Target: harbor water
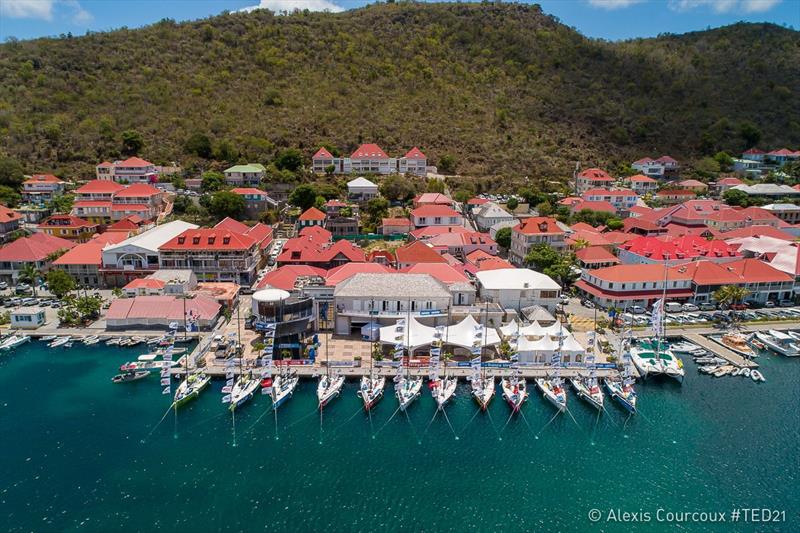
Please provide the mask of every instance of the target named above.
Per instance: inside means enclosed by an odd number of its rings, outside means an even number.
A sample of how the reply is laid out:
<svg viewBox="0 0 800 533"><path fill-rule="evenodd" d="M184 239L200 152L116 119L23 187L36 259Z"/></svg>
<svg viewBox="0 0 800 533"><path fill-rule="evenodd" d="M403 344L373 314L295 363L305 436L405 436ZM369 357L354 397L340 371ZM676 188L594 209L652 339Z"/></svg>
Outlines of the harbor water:
<svg viewBox="0 0 800 533"><path fill-rule="evenodd" d="M112 384L110 379L122 362L135 359L144 349L97 346L51 349L35 341L0 355L0 529L4 531L274 531L499 531L667 531L675 525L656 521L656 510L726 512L742 507L785 510L785 523L740 524L736 530L799 531L800 361L764 354L759 361L767 383L731 377L717 379L699 374L688 357L684 385L662 380L638 384L640 414L631 418L607 397L605 414L599 416L569 390L569 412L558 416L529 383L531 397L514 418L498 391L487 413L478 413L463 380L445 416L438 414L427 387L406 414L399 411L389 380L385 396L370 416L362 410L353 380L319 417L315 382L305 380L274 417L268 396L257 396L232 415L221 401L223 381L216 380L198 399L174 413L168 409L172 396L163 395L157 374L135 383ZM606 523L608 510L654 513L650 523ZM680 524L681 529L692 531L730 530L731 524ZM587 518L593 508L604 513L599 524Z"/></svg>

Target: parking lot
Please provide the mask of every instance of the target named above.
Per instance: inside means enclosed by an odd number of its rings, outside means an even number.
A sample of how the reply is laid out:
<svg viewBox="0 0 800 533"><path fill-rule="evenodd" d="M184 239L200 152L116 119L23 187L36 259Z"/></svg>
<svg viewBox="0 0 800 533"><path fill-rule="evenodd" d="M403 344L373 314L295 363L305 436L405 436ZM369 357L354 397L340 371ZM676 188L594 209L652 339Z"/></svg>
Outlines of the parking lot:
<svg viewBox="0 0 800 533"><path fill-rule="evenodd" d="M795 306L791 307L769 308L736 311L732 310L703 311L666 313L664 321L669 326L680 326L719 323L728 323L735 319L739 321L753 321L800 320L800 307ZM620 318L627 324L635 326L647 326L652 321L652 315L649 311L641 314L623 313Z"/></svg>

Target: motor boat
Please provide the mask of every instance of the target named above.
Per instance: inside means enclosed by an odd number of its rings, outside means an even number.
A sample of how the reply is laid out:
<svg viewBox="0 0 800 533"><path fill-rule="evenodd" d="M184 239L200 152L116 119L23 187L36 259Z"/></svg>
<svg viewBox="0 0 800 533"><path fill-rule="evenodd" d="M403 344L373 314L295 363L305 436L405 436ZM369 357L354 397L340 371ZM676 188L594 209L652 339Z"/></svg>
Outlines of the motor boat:
<svg viewBox="0 0 800 533"><path fill-rule="evenodd" d="M798 345L798 341L791 336L778 330L770 330L767 332L755 332L754 336L764 344L769 349L777 353L790 357L795 357L800 356L800 345Z"/></svg>
<svg viewBox="0 0 800 533"><path fill-rule="evenodd" d="M761 372L755 369L751 369L750 376L753 381L760 382L764 382L766 381L764 377Z"/></svg>
<svg viewBox="0 0 800 533"><path fill-rule="evenodd" d="M30 341L30 336L24 335L12 335L5 339L0 346L0 350L10 350L19 346L22 344Z"/></svg>
<svg viewBox="0 0 800 533"><path fill-rule="evenodd" d="M111 379L113 383L126 383L140 380L149 376L150 372L146 370L139 370L137 371L125 372L116 375Z"/></svg>

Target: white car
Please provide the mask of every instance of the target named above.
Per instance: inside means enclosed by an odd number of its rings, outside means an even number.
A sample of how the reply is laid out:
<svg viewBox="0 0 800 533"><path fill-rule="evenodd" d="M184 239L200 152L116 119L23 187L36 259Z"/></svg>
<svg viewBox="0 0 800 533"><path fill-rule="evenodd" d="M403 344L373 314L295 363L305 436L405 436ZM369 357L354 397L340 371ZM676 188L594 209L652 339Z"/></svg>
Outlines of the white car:
<svg viewBox="0 0 800 533"><path fill-rule="evenodd" d="M686 303L682 305L682 311L685 312L694 312L699 310L698 306L694 304L690 303Z"/></svg>
<svg viewBox="0 0 800 533"><path fill-rule="evenodd" d="M630 308L630 312L634 314L643 314L647 311L644 307L640 306L636 305L638 306L633 306Z"/></svg>

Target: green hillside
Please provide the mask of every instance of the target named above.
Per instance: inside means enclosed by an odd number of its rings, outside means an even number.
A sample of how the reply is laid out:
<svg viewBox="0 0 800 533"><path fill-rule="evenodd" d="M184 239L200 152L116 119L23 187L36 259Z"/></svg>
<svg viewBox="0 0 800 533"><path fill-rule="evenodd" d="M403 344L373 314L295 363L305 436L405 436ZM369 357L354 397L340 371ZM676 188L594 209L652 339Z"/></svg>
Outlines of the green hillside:
<svg viewBox="0 0 800 533"><path fill-rule="evenodd" d="M402 4L375 5L341 14L303 13L279 17L265 11L231 14L179 25L169 20L141 29L7 43L0 46L0 152L17 159L28 172L54 171L66 175L88 176L96 162L120 156L122 131L135 129L145 140L140 155L161 165L175 160L186 166L208 167L211 159L269 161L280 148L297 147L308 157L323 143L348 151L361 142L376 142L393 155L418 144L435 162L445 155L453 155L458 172L482 175L495 174L559 177L568 175L575 162L612 167L640 156L667 153L686 160L725 149L737 151L756 139L765 147L800 145L800 33L769 24L739 24L714 30L618 43L591 40L541 12L538 6L507 4ZM213 153L202 158L188 152L187 139L198 132L211 138Z"/></svg>

